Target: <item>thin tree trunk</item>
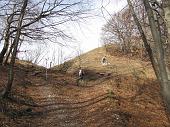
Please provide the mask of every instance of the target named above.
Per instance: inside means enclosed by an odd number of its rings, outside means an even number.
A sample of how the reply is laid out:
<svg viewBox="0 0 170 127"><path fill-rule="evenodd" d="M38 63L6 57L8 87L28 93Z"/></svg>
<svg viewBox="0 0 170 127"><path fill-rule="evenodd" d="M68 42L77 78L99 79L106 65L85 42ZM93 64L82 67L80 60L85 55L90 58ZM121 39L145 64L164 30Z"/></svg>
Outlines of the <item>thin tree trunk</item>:
<svg viewBox="0 0 170 127"><path fill-rule="evenodd" d="M14 46L14 44L11 44L11 46L7 54L6 55L4 62L5 67L6 66L9 60L9 56L12 54L12 50Z"/></svg>
<svg viewBox="0 0 170 127"><path fill-rule="evenodd" d="M165 14L165 20L167 28L168 32L167 30L168 34L167 42L166 46L167 44L166 53L166 60L167 70L168 76L168 80L170 80L170 54L169 56L170 52L170 1L168 0L163 0L163 7Z"/></svg>
<svg viewBox="0 0 170 127"><path fill-rule="evenodd" d="M18 46L19 40L21 33L22 22L24 17L26 8L27 6L28 0L23 0L23 5L22 7L20 16L18 22L16 35L13 44L14 42L14 47L10 63L8 75L8 80L5 91L3 95L3 97L7 97L11 90L13 82L14 76L14 68L15 60L17 52L17 48Z"/></svg>
<svg viewBox="0 0 170 127"><path fill-rule="evenodd" d="M0 54L0 65L2 65L4 57L8 49L9 45L9 41L5 41L4 44L3 48ZM9 40L9 39L8 38L8 40Z"/></svg>
<svg viewBox="0 0 170 127"><path fill-rule="evenodd" d="M6 31L7 29L6 33L4 45L2 50L0 54L0 64L2 65L4 58L5 55L8 49L9 45L9 40L10 34L9 33L10 27L8 24Z"/></svg>
<svg viewBox="0 0 170 127"><path fill-rule="evenodd" d="M129 7L131 11L132 15L134 19L134 23L135 22L137 26L141 36L146 50L148 54L153 68L156 76L159 80L159 71L156 66L157 64L157 62L154 58L151 47L150 46L145 35L141 25L137 17L131 2L130 0L127 0Z"/></svg>
<svg viewBox="0 0 170 127"><path fill-rule="evenodd" d="M150 26L153 39L155 43L155 49L156 47L157 54L156 56L158 60L158 65L161 79L160 77L160 84L162 89L161 90L162 94L168 109L168 110L170 114L170 84L168 80L168 77L166 68L164 52L162 43L161 39L161 35L158 33L161 31L158 31L157 26L155 21L153 12L151 8L148 0L143 0L144 5L148 16Z"/></svg>
<svg viewBox="0 0 170 127"><path fill-rule="evenodd" d="M7 25L5 35L5 40L3 48L0 54L0 65L2 65L4 58L5 55L8 49L9 45L10 31L11 24L13 20L14 14L14 12L16 5L14 5L13 10L13 14L10 15L7 20Z"/></svg>

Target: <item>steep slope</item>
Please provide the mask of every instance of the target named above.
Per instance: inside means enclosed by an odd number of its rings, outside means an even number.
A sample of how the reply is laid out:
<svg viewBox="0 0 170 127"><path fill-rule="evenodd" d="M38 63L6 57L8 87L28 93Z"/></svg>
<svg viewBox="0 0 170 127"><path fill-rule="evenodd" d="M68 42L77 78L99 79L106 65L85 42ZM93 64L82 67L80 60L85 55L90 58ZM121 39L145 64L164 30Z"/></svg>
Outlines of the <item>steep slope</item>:
<svg viewBox="0 0 170 127"><path fill-rule="evenodd" d="M34 66L16 66L15 70L16 76L12 93L8 99L1 99L0 107L1 111L0 118L0 126L5 127L7 126L12 127L39 127L37 126L46 127L160 127L169 126L168 118L159 93L159 86L155 79L153 71L151 68L150 63L139 60L131 60L130 58L111 56L106 53L104 48L98 48L67 62L67 64L58 66L48 70L48 79L45 78L45 68ZM1 89L5 83L7 78L6 75L7 68L1 67L0 75L3 79L0 83ZM76 82L78 78L77 73L80 66L85 70L85 76L83 81ZM109 64L107 65L102 65L101 60L103 56L106 56Z"/></svg>
<svg viewBox="0 0 170 127"><path fill-rule="evenodd" d="M68 66L67 71L67 73L72 73L76 71L81 67L86 70L96 70L100 72L100 71L116 73L121 74L132 74L134 73L136 75L135 73L140 74L144 74L146 78L155 78L155 76L151 66L149 62L143 61L139 59L136 59L134 60L129 57L122 57L110 55L106 52L104 47L100 47L91 51L81 55L82 56L77 57L74 59L67 62L65 63L70 63L70 66ZM101 63L102 57L103 57L106 56L107 58L108 64L107 66L103 66ZM52 68L54 70L61 69L59 66ZM114 51L114 48L113 49Z"/></svg>

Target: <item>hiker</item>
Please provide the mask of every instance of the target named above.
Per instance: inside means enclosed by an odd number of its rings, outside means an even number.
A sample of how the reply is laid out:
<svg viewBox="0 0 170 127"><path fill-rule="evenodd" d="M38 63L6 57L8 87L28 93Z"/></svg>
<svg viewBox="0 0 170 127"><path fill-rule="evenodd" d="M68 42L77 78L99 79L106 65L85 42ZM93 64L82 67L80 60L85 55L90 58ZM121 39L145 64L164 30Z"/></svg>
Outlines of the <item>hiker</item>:
<svg viewBox="0 0 170 127"><path fill-rule="evenodd" d="M84 71L81 69L79 69L78 75L79 77L77 81L77 85L79 85L79 82L83 80L84 76Z"/></svg>
<svg viewBox="0 0 170 127"><path fill-rule="evenodd" d="M79 72L79 79L81 79L82 81L84 74L84 73L82 69L80 69Z"/></svg>
<svg viewBox="0 0 170 127"><path fill-rule="evenodd" d="M103 64L101 65L107 65L107 62L106 57L105 55L102 59L101 63Z"/></svg>

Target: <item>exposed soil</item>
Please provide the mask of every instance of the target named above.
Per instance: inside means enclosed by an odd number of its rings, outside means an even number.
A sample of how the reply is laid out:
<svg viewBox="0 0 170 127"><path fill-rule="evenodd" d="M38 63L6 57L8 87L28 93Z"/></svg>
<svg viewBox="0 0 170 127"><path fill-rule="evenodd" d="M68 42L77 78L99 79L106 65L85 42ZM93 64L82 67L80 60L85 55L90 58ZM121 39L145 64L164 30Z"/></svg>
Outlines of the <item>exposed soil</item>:
<svg viewBox="0 0 170 127"><path fill-rule="evenodd" d="M96 67L93 71L90 67L86 67L86 76L83 81L77 82L77 78L76 71L63 74L57 72L53 70L48 70L48 78L46 81L44 68L39 68L32 66L21 66L17 65L15 68L15 79L11 95L8 98L0 100L0 127L166 127L170 126L165 108L162 102L160 94L159 95L160 90L158 82L153 78L148 76L146 77L136 74L136 76L132 73L115 73L112 71L106 71L111 70L110 66L101 66L98 70ZM2 89L7 81L7 67L0 67L0 89ZM114 58L114 65L116 62Z"/></svg>

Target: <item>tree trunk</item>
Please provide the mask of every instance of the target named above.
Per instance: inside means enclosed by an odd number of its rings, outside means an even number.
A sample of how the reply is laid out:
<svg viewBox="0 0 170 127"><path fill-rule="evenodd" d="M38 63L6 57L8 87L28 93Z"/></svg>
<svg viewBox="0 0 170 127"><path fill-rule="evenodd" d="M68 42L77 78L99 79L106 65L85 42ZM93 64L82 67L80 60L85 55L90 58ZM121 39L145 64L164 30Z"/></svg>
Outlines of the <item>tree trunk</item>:
<svg viewBox="0 0 170 127"><path fill-rule="evenodd" d="M164 51L161 38L160 31L158 31L157 26L155 21L153 12L151 8L148 0L143 0L144 5L148 16L150 26L152 35L155 45L155 46L157 53L156 58L157 56L158 64L158 68L160 73L160 77L161 81L160 79L161 90L164 100L165 98L165 102L167 105L169 113L170 111L170 85L168 80L167 69L166 71L165 56Z"/></svg>
<svg viewBox="0 0 170 127"><path fill-rule="evenodd" d="M13 82L14 76L14 68L15 60L17 52L17 48L18 46L19 40L21 33L21 29L23 20L25 13L26 8L27 6L28 0L23 0L23 4L19 18L18 22L16 35L13 42L14 46L14 49L13 50L11 59L9 69L8 76L8 80L5 91L3 95L3 97L7 97L11 90Z"/></svg>
<svg viewBox="0 0 170 127"><path fill-rule="evenodd" d="M151 48L147 40L146 35L145 35L141 25L138 18L137 17L132 4L130 0L127 0L130 10L134 19L134 23L135 22L137 26L143 41L144 45L145 48L148 54L153 68L156 76L159 80L159 70L157 68L157 62L153 55L152 49Z"/></svg>
<svg viewBox="0 0 170 127"><path fill-rule="evenodd" d="M10 25L9 23L6 29L5 38L5 40L4 45L2 50L0 54L0 65L2 65L4 58L5 55L8 49L9 45L10 31Z"/></svg>
<svg viewBox="0 0 170 127"><path fill-rule="evenodd" d="M168 34L167 42L166 46L167 44L166 55L166 60L167 70L168 76L168 80L170 80L170 55L169 57L170 51L170 1L168 0L163 0L163 7L165 14L165 20L167 28L168 32L167 30Z"/></svg>
<svg viewBox="0 0 170 127"><path fill-rule="evenodd" d="M5 41L4 44L3 48L0 54L0 65L2 65L4 58L5 55L8 49L9 45L9 41ZM8 38L8 40L9 40L9 39Z"/></svg>
<svg viewBox="0 0 170 127"><path fill-rule="evenodd" d="M15 4L13 8L13 12L7 19L7 26L5 32L6 30L5 35L5 40L3 48L0 54L0 65L2 65L4 58L5 55L8 49L9 45L10 31L11 24L13 20L14 15L14 11L16 6Z"/></svg>
<svg viewBox="0 0 170 127"><path fill-rule="evenodd" d="M166 25L168 32L167 30L168 34L167 43L167 48L165 53L166 57L166 61L165 59L166 64L167 76L168 74L167 78L168 76L167 83L166 82L165 87L163 93L167 103L169 113L170 111L170 55L169 57L170 53L170 1L168 0L163 0L163 7L165 15L165 19Z"/></svg>
<svg viewBox="0 0 170 127"><path fill-rule="evenodd" d="M12 54L12 50L14 46L14 44L11 44L11 46L9 50L6 54L6 56L3 64L4 64L5 67L7 65L11 54Z"/></svg>

